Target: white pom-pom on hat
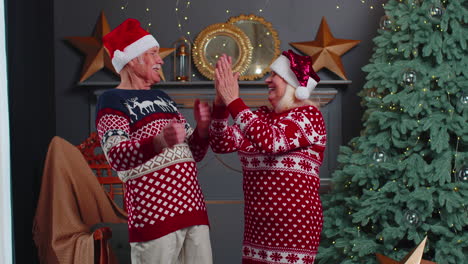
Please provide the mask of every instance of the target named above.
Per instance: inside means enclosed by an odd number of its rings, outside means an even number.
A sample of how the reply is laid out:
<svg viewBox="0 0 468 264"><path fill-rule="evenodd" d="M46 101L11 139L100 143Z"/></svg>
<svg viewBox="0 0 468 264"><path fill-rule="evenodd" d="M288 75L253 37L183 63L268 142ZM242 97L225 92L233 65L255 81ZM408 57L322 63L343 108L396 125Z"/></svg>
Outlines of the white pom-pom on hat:
<svg viewBox="0 0 468 264"><path fill-rule="evenodd" d="M298 88L297 86L295 93L295 97L300 100L304 100L309 98L310 94L307 88L303 86L299 86Z"/></svg>

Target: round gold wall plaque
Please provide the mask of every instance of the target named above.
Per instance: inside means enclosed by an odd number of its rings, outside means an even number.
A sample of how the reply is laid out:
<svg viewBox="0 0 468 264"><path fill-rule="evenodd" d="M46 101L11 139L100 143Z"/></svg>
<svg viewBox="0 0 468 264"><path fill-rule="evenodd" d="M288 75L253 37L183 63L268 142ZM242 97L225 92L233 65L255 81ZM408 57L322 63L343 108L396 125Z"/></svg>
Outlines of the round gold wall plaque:
<svg viewBox="0 0 468 264"><path fill-rule="evenodd" d="M248 37L243 31L234 25L223 23L217 23L209 26L199 33L194 43L193 52L193 60L195 65L201 74L210 80L214 80L214 72L216 63L218 59L223 53L233 58L233 71L238 72L242 74L249 66L252 58L252 46Z"/></svg>
<svg viewBox="0 0 468 264"><path fill-rule="evenodd" d="M277 33L270 22L268 22L262 17L251 14L252 15L242 15L230 18L227 23L237 26L239 28L248 36L253 48L252 53L252 59L248 68L241 74L240 79L243 80L254 80L262 77L269 71L269 67L274 60L280 55L280 41Z"/></svg>

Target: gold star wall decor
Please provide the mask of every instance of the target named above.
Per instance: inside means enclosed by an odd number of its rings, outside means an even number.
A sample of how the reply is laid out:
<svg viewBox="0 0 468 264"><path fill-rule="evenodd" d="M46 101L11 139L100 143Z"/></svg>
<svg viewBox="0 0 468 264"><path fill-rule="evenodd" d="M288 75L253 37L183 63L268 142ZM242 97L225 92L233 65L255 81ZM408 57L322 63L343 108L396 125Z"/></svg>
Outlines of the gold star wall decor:
<svg viewBox="0 0 468 264"><path fill-rule="evenodd" d="M94 30L93 36L85 37L67 37L66 39L72 45L78 49L87 56L84 63L81 75L79 82L82 82L87 79L95 73L104 68L108 69L115 74L118 75L113 66L109 55L102 42L102 37L110 32L110 28L106 18L103 11L100 16Z"/></svg>
<svg viewBox="0 0 468 264"><path fill-rule="evenodd" d="M290 43L293 47L312 57L313 65L314 70L317 72L323 68L326 68L334 73L343 79L347 79L341 59L341 55L342 55L358 44L361 40L340 39L334 38L331 32L325 17L323 17L320 26L319 31L317 32L315 40L304 42L296 42Z"/></svg>
<svg viewBox="0 0 468 264"><path fill-rule="evenodd" d="M85 37L67 37L65 38L70 44L78 49L87 56L86 57L79 82L83 82L84 81L100 70L104 68L109 70L115 74L119 75L113 67L111 58L107 50L102 43L102 38L111 31L104 12L101 12L100 16L94 30L93 36ZM174 50L174 48L160 48L160 55L162 59L171 54ZM165 77L161 68L159 72L161 79L165 81Z"/></svg>
<svg viewBox="0 0 468 264"><path fill-rule="evenodd" d="M421 243L415 248L405 256L405 258L401 261L397 261L378 253L376 253L376 257L379 264L435 264L437 263L433 262L422 259L422 257L424 250L425 244L427 240L426 236Z"/></svg>
<svg viewBox="0 0 468 264"><path fill-rule="evenodd" d="M174 52L175 48L160 48L160 56L162 60L173 52ZM162 81L163 80L166 81L166 79L163 72L162 68L158 70L160 76Z"/></svg>

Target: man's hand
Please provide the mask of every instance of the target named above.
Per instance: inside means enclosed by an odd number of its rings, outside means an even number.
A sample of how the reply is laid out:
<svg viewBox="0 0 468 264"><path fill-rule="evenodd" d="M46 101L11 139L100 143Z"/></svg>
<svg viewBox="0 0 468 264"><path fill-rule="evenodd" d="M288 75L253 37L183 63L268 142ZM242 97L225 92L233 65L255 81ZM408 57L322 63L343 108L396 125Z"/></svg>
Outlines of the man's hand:
<svg viewBox="0 0 468 264"><path fill-rule="evenodd" d="M184 142L186 134L184 125L176 120L174 119L169 122L162 130L160 134L153 136L153 144L157 153L161 152L164 148L173 146Z"/></svg>
<svg viewBox="0 0 468 264"><path fill-rule="evenodd" d="M199 99L195 99L194 104L194 117L197 123L197 129L198 135L202 138L208 138L209 136L209 128L211 121L211 111L209 106L208 103L204 102L200 102L200 100Z"/></svg>
<svg viewBox="0 0 468 264"><path fill-rule="evenodd" d="M226 54L223 54L218 60L216 64L215 73L215 86L217 94L224 103L225 105L229 105L233 101L239 98L239 87L238 80L240 73L233 73L231 68L232 62L232 58L227 56Z"/></svg>

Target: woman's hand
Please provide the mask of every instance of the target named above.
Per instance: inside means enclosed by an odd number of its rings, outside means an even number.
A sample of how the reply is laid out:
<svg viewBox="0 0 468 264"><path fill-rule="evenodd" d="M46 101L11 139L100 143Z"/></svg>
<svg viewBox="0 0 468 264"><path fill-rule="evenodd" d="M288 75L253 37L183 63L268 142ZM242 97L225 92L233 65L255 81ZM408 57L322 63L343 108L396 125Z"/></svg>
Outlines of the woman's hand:
<svg viewBox="0 0 468 264"><path fill-rule="evenodd" d="M229 105L233 101L239 98L239 87L238 80L240 73L233 73L231 68L232 62L232 58L227 56L226 54L223 54L218 60L216 64L215 73L215 86L217 94L215 100L215 104L221 99L225 105Z"/></svg>

